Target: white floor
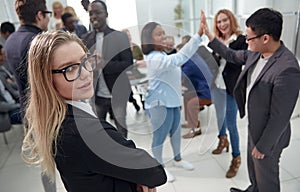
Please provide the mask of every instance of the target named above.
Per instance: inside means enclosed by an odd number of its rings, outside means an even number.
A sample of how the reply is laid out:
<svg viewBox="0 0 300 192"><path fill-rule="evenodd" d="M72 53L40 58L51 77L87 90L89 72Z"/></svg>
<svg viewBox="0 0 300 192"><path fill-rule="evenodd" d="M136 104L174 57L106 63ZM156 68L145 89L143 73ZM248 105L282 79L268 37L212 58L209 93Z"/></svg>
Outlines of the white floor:
<svg viewBox="0 0 300 192"><path fill-rule="evenodd" d="M245 151L246 147L246 137L247 133L245 120L238 119L238 126L241 144L242 164L236 177L229 179L225 179L225 173L229 167L232 154L223 152L221 155L212 155L211 152L217 145L217 131L215 119L214 107L213 105L199 113L203 134L193 139L182 140L182 157L195 165L196 169L193 171L185 171L171 166L170 160L172 159L172 154L169 140L165 141L164 154L164 160L169 171L176 177L176 181L172 183L168 183L157 188L159 192L197 192L201 191L218 192L229 191L229 188L233 186L244 188L248 186L249 182L247 174L246 157ZM6 133L9 144L5 145L2 135L0 133L0 192L42 192L43 189L40 177L40 167L29 167L23 163L20 157L20 153L23 134L21 126L13 126L12 130ZM299 164L300 154L300 131L299 127L300 119L298 115L300 112L300 104L298 104L294 112L294 117L291 121L292 125L292 137L290 146L282 153L280 175L282 192L300 192L300 168ZM141 111L137 114L130 103L128 105L128 116L129 138L135 141L138 146L144 148L150 152L151 140L151 127L146 115ZM57 175L57 188L59 192L66 192L60 180L59 175ZM186 133L189 129L182 129L182 134Z"/></svg>

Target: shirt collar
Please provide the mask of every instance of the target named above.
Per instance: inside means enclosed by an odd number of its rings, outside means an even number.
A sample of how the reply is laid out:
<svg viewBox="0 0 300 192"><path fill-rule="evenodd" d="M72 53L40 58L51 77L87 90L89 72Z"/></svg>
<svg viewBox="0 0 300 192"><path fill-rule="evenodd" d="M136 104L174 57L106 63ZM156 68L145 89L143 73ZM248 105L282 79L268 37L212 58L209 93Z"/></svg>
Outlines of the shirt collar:
<svg viewBox="0 0 300 192"><path fill-rule="evenodd" d="M237 35L236 34L232 34L226 42L227 45L228 43L228 45L233 42L236 41L237 37Z"/></svg>
<svg viewBox="0 0 300 192"><path fill-rule="evenodd" d="M91 105L88 103L82 101L66 100L65 101L66 103L71 105L84 111L95 117L97 117L97 116L92 109Z"/></svg>

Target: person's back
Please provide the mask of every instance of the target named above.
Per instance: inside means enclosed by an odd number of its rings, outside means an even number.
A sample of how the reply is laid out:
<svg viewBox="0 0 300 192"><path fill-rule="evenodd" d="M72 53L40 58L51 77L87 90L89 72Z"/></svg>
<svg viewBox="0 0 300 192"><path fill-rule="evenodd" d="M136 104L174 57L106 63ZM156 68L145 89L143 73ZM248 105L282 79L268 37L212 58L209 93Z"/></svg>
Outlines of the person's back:
<svg viewBox="0 0 300 192"><path fill-rule="evenodd" d="M21 98L20 102L23 107L25 100L27 89L27 54L29 47L30 43L35 36L40 33L44 30L47 30L47 26L49 21L49 17L47 13L51 13L47 9L46 5L45 0L33 1L35 0L28 1L24 5L22 1L16 0L15 4L16 6L16 11L22 24L16 32L14 33L7 39L5 47L6 53L6 58L10 69L15 77L19 90ZM32 10L31 4L35 8ZM29 10L30 14L27 14Z"/></svg>
<svg viewBox="0 0 300 192"><path fill-rule="evenodd" d="M37 33L35 32L41 32L39 28L29 27L33 29L31 30L24 30L22 29L26 27L21 26L14 34L12 34L10 38L8 38L6 45L6 54L7 60L9 64L10 69L13 73L15 75L16 81L18 85L20 94L22 96L26 95L27 81L27 60L26 62L27 57L27 53L29 44L33 38ZM22 104L24 101L24 99L22 99ZM15 48L18 47L18 49Z"/></svg>
<svg viewBox="0 0 300 192"><path fill-rule="evenodd" d="M201 65L206 65L204 60L200 57L198 55L194 55L182 66L182 70L187 80L191 81L192 85L191 89L194 89L199 97L204 98L211 98L209 87L209 86L205 77L201 70Z"/></svg>

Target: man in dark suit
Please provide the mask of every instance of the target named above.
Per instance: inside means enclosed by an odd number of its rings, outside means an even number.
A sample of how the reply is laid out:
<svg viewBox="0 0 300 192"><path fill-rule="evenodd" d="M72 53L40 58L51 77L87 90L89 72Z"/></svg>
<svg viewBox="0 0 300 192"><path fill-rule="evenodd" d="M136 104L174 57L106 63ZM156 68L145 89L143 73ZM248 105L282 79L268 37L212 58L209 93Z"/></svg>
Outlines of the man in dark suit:
<svg viewBox="0 0 300 192"><path fill-rule="evenodd" d="M105 120L106 116L110 109L112 109L115 122L119 132L125 137L127 137L126 112L127 103L131 89L128 78L125 72L133 63L133 58L127 35L123 33L110 28L106 23L106 19L108 16L106 4L102 1L96 0L90 4L89 10L90 20L94 30L82 36L83 41L89 49L91 53L97 52L101 59L100 69L94 71L95 101L97 115L101 120Z"/></svg>
<svg viewBox="0 0 300 192"><path fill-rule="evenodd" d="M207 45L227 60L238 65L245 65L245 66L239 77L234 90L234 95L236 99L241 117L245 117L245 108L247 108L248 118L248 172L251 184L245 191L250 192L265 192L269 191L276 192L280 192L279 167L279 162L282 150L289 145L291 132L290 121L291 116L298 98L300 83L300 71L298 62L293 53L286 48L280 39L283 21L281 13L268 8L262 8L251 15L246 21L246 41L249 46L250 51L235 51L226 47L213 36L208 30L204 14L201 17L201 21L205 26L205 32L211 42ZM235 188L231 188L230 192L241 192L242 190Z"/></svg>

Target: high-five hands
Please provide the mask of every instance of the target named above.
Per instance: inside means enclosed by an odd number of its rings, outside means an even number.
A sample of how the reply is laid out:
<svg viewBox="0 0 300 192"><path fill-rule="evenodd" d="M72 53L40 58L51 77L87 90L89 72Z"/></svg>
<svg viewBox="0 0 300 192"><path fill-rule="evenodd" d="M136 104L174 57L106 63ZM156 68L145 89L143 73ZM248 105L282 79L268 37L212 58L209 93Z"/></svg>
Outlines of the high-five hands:
<svg viewBox="0 0 300 192"><path fill-rule="evenodd" d="M214 39L214 36L210 31L208 27L206 17L203 11L204 10L201 10L200 23L201 27L202 25L203 31L208 38L210 42L211 41Z"/></svg>
<svg viewBox="0 0 300 192"><path fill-rule="evenodd" d="M201 18L199 27L198 32L199 36L202 36L204 32L204 27L205 27L201 21L202 21L202 18L204 14L205 13L201 10L200 18Z"/></svg>

